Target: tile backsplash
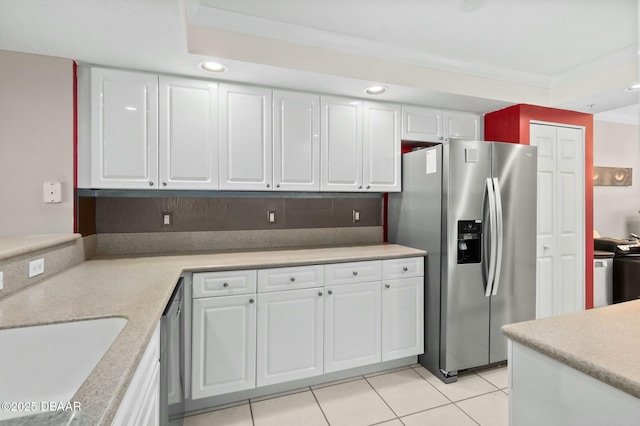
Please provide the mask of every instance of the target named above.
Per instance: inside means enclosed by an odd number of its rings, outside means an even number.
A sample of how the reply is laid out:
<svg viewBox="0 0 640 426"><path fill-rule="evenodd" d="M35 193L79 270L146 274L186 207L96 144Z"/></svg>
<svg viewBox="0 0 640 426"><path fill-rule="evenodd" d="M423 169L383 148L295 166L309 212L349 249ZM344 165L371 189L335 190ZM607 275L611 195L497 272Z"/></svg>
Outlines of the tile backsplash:
<svg viewBox="0 0 640 426"><path fill-rule="evenodd" d="M195 232L200 231L270 230L317 228L364 227L382 226L382 196L373 196L306 197L297 195L293 197L234 197L200 198L178 197L78 197L78 229L84 235L114 233ZM163 224L163 214L169 214L172 223L168 226ZM275 223L269 223L268 212L274 212ZM358 212L359 220L354 222L354 209Z"/></svg>

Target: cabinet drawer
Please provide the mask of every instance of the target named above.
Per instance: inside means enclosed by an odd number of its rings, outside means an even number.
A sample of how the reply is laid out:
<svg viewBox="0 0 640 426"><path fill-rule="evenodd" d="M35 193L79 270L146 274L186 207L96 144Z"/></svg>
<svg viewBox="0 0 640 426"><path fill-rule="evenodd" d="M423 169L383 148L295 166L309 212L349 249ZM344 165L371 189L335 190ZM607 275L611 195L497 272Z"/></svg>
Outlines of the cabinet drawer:
<svg viewBox="0 0 640 426"><path fill-rule="evenodd" d="M238 271L206 272L193 274L193 298L241 294L256 293L257 270L240 270Z"/></svg>
<svg viewBox="0 0 640 426"><path fill-rule="evenodd" d="M410 258L405 258L384 260L382 263L382 275L383 279L393 279L415 277L424 275L424 257L414 257Z"/></svg>
<svg viewBox="0 0 640 426"><path fill-rule="evenodd" d="M374 281L380 281L382 276L381 272L382 268L380 259L375 261L354 262L325 265L325 285L332 285L347 284Z"/></svg>
<svg viewBox="0 0 640 426"><path fill-rule="evenodd" d="M258 270L258 292L266 292L317 287L322 287L324 282L323 277L323 265L313 265L311 266L291 267L267 269Z"/></svg>

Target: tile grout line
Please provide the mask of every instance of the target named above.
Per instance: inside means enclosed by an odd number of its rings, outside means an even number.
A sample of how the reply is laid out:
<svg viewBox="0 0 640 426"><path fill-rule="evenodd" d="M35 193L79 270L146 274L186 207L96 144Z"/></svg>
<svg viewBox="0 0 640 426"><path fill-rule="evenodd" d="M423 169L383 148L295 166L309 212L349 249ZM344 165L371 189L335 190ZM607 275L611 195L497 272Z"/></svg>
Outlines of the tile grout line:
<svg viewBox="0 0 640 426"><path fill-rule="evenodd" d="M250 412L252 425L255 426L254 414L253 413L253 409L250 399L248 404Z"/></svg>
<svg viewBox="0 0 640 426"><path fill-rule="evenodd" d="M457 408L475 423L479 426L481 426L479 422L468 413L461 407L459 407L454 401L453 405Z"/></svg>
<svg viewBox="0 0 640 426"><path fill-rule="evenodd" d="M368 381L366 377L364 379L366 382L371 388L379 397L391 411L395 416L396 419L400 419L398 415L387 402L378 392L372 384ZM374 377L378 377L380 376L376 376ZM389 419L392 420L394 419Z"/></svg>
<svg viewBox="0 0 640 426"><path fill-rule="evenodd" d="M310 388L311 393L315 400L325 420L329 426L330 426L330 423L324 411L315 394L314 390Z"/></svg>

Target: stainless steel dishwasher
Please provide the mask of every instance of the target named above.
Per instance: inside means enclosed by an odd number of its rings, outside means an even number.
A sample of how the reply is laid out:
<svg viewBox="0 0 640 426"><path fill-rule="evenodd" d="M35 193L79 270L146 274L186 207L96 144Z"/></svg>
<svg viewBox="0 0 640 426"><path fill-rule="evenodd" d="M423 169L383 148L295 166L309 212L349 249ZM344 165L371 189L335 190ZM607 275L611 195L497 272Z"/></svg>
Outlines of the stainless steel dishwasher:
<svg viewBox="0 0 640 426"><path fill-rule="evenodd" d="M184 336L183 332L184 328L184 280L181 276L178 282L161 318L160 341L161 346L160 353L160 425L168 425L175 426L182 425L182 415L184 411Z"/></svg>

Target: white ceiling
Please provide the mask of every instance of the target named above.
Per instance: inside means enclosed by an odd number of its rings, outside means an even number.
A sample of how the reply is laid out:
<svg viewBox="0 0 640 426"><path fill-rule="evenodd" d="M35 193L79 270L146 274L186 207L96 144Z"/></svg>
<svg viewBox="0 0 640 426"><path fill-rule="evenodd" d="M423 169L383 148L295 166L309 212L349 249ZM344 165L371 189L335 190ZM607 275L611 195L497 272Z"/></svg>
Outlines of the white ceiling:
<svg viewBox="0 0 640 426"><path fill-rule="evenodd" d="M0 49L66 57L83 63L362 97L365 86L382 83L390 90L376 99L484 113L516 103L529 103L596 113L638 103L637 94L622 90L638 81L638 0L239 0L4 0L0 1ZM213 78L195 67L204 59L218 59L229 66L230 72Z"/></svg>

